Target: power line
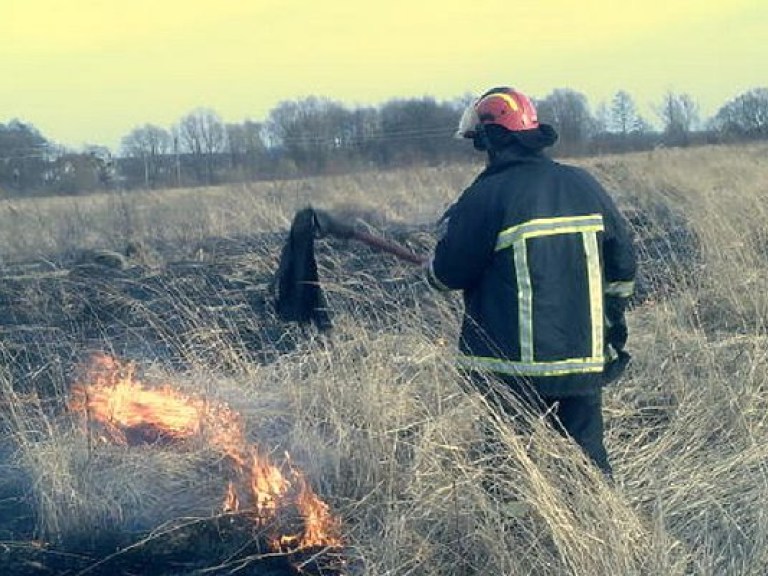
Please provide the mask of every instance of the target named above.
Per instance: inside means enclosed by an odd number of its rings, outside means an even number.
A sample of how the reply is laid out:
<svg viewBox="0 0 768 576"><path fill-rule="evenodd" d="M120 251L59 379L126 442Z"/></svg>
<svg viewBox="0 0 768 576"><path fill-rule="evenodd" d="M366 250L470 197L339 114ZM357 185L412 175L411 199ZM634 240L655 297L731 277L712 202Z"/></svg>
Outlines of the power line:
<svg viewBox="0 0 768 576"><path fill-rule="evenodd" d="M349 144L363 144L367 142L378 142L392 140L416 140L446 138L447 139L453 135L454 131L442 129L422 130L405 130L393 132L388 132L384 131L380 132L357 135L347 135L343 134L335 135L306 135L291 137L278 137L277 140L283 144L320 144L325 143L342 145Z"/></svg>
<svg viewBox="0 0 768 576"><path fill-rule="evenodd" d="M349 133L343 133L324 135L305 134L297 136L276 137L277 147L290 146L310 146L329 145L331 148L341 150L353 147L360 148L369 143L381 144L390 141L416 141L432 139L449 140L455 132L442 128L425 129L378 130L361 134ZM21 150L46 150L42 152L37 152L26 154L19 153L0 155L0 160L7 164L12 161L19 161L29 159L43 159L54 160L69 153L59 150L47 144L38 146L21 148Z"/></svg>

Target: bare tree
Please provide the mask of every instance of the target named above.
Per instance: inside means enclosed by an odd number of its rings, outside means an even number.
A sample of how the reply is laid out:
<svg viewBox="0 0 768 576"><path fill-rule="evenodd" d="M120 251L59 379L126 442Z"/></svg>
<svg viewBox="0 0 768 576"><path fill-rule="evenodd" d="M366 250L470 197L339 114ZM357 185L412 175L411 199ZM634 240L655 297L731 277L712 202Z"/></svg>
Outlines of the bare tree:
<svg viewBox="0 0 768 576"><path fill-rule="evenodd" d="M169 158L172 148L172 138L168 131L158 126L149 123L134 129L122 139L121 144L122 151L125 156L139 162L143 173L143 180L145 188L153 188L162 184L163 171L168 170Z"/></svg>
<svg viewBox="0 0 768 576"><path fill-rule="evenodd" d="M560 137L559 148L569 153L585 151L587 142L594 129L594 120L591 116L586 96L571 89L556 89L543 100L536 103L540 121L551 123L558 130Z"/></svg>
<svg viewBox="0 0 768 576"><path fill-rule="evenodd" d="M593 120L593 125L595 133L598 134L604 133L610 131L612 119L610 107L602 100L595 108L595 112Z"/></svg>
<svg viewBox="0 0 768 576"><path fill-rule="evenodd" d="M11 189L23 192L28 189L43 188L50 173L49 169L53 160L53 147L40 133L34 126L17 120L13 120L6 124L0 124L0 185L6 185Z"/></svg>
<svg viewBox="0 0 768 576"><path fill-rule="evenodd" d="M349 124L348 137L346 145L352 155L360 161L376 163L379 152L378 146L382 132L381 121L381 115L377 108L369 107L359 108L352 111Z"/></svg>
<svg viewBox="0 0 768 576"><path fill-rule="evenodd" d="M282 102L270 112L267 129L274 144L282 148L300 170L317 173L325 170L334 152L345 148L349 138L351 113L340 104L327 98L311 96L302 100Z"/></svg>
<svg viewBox="0 0 768 576"><path fill-rule="evenodd" d="M619 133L625 137L631 132L637 117L637 110L632 96L624 90L620 90L614 96L611 103L610 113L610 125L612 130Z"/></svg>
<svg viewBox="0 0 768 576"><path fill-rule="evenodd" d="M387 164L408 164L418 162L425 162L429 164L436 164L446 159L456 143L452 137L458 125L462 109L453 102L438 102L429 96L417 99L395 99L384 104L380 109L381 123L381 144Z"/></svg>
<svg viewBox="0 0 768 576"><path fill-rule="evenodd" d="M257 176L262 167L263 161L266 155L266 146L263 135L264 127L262 123L248 120L240 124L227 124L225 128L227 135L227 141L226 150L230 167L234 172L239 174L241 179L251 179Z"/></svg>
<svg viewBox="0 0 768 576"><path fill-rule="evenodd" d="M752 89L736 97L721 107L713 119L713 125L716 130L725 135L740 138L768 138L768 88L761 87Z"/></svg>
<svg viewBox="0 0 768 576"><path fill-rule="evenodd" d="M677 146L687 146L690 142L690 134L696 127L699 120L699 111L697 102L689 95L684 93L678 94L668 91L664 96L661 102L657 107L657 113L664 126L664 140L666 144Z"/></svg>
<svg viewBox="0 0 768 576"><path fill-rule="evenodd" d="M207 108L198 108L189 113L179 121L178 128L181 149L188 154L199 183L215 183L217 156L223 152L226 144L226 133L223 122L217 113Z"/></svg>

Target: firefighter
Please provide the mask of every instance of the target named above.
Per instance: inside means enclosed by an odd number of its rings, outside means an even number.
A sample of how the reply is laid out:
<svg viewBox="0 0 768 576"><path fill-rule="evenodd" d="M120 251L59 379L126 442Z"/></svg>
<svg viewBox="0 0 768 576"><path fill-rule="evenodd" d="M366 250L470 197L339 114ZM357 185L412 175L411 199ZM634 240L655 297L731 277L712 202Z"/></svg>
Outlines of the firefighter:
<svg viewBox="0 0 768 576"><path fill-rule="evenodd" d="M636 263L631 237L623 217L601 185L583 169L555 162L542 153L558 140L554 127L539 122L532 100L516 89L502 87L491 89L465 110L456 136L472 140L475 148L487 154L487 166L441 218L441 236L426 268L430 285L439 290L462 290L465 307L459 346L459 365L472 373L490 375L508 385L519 397L541 413L554 414L556 427L574 439L598 468L610 478L612 471L603 441L602 386L622 372L630 357L625 350L627 331L624 316L627 301L633 292Z"/></svg>

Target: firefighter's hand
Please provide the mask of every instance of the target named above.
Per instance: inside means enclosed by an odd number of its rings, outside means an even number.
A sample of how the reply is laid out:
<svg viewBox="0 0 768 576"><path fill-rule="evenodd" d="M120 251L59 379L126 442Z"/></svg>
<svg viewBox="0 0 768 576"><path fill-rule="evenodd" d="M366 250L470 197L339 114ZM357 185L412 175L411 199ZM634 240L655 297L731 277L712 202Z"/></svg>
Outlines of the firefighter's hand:
<svg viewBox="0 0 768 576"><path fill-rule="evenodd" d="M607 344L611 345L616 350L623 350L626 344L628 336L628 331L625 318L625 311L627 303L626 299L613 296L606 296L605 301L605 313L607 327L605 336Z"/></svg>
<svg viewBox="0 0 768 576"><path fill-rule="evenodd" d="M621 322L609 326L606 330L606 342L616 350L619 351L623 350L626 344L628 337L628 329L622 317Z"/></svg>
<svg viewBox="0 0 768 576"><path fill-rule="evenodd" d="M606 363L603 372L603 383L608 384L617 380L622 376L631 360L631 355L623 349L616 350L609 346L610 353L610 358Z"/></svg>

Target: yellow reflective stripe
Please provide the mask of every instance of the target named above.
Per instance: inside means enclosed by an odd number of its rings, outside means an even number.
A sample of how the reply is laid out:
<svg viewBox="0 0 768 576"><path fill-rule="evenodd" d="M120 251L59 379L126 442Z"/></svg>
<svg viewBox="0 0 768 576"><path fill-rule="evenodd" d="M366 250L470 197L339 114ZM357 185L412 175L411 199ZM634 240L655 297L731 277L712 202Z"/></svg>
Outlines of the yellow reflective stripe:
<svg viewBox="0 0 768 576"><path fill-rule="evenodd" d="M514 244L518 239L569 233L579 233L587 231L596 232L603 231L604 227L602 215L597 214L583 216L548 218L536 219L508 228L500 232L497 238L496 251L502 250Z"/></svg>
<svg viewBox="0 0 768 576"><path fill-rule="evenodd" d="M611 282L606 284L605 290L605 294L609 296L629 297L633 295L635 285L634 281L620 281L616 282Z"/></svg>
<svg viewBox="0 0 768 576"><path fill-rule="evenodd" d="M602 277L598 244L596 232L586 230L582 235L585 250L588 278L588 287L590 304L592 353L593 358L603 354L604 326L603 298L602 289Z"/></svg>
<svg viewBox="0 0 768 576"><path fill-rule="evenodd" d="M605 360L601 352L601 357L576 358L551 362L518 362L489 357L465 356L459 356L456 361L460 366L469 369L484 370L516 376L553 376L573 374L598 373L603 371Z"/></svg>
<svg viewBox="0 0 768 576"><path fill-rule="evenodd" d="M518 296L518 311L519 339L522 362L533 362L534 357L533 346L533 293L527 259L527 248L525 238L520 238L514 245L514 261L516 273Z"/></svg>
<svg viewBox="0 0 768 576"><path fill-rule="evenodd" d="M518 111L519 107L517 103L514 98L510 95L505 93L493 93L481 98L475 105L475 109L483 102L490 99L498 97L504 100L510 107L514 111Z"/></svg>
<svg viewBox="0 0 768 576"><path fill-rule="evenodd" d="M431 285L439 291L449 291L452 289L445 285L437 276L434 270L434 257L429 262L427 272Z"/></svg>

